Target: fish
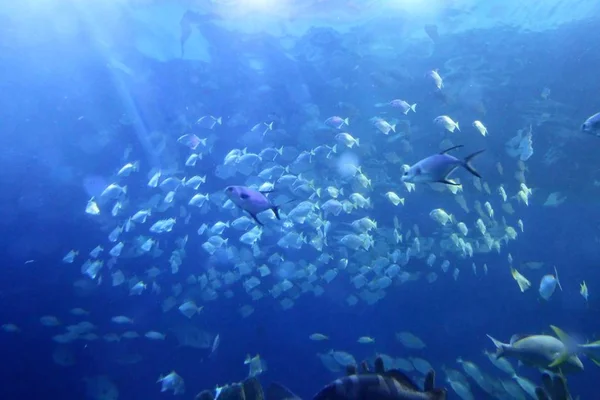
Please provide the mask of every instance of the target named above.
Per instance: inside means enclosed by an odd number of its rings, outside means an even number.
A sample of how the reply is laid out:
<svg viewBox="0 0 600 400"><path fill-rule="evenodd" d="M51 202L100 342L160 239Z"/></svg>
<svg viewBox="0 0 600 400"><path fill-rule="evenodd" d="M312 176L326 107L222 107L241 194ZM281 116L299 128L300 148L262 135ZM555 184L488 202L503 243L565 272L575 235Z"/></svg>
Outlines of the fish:
<svg viewBox="0 0 600 400"><path fill-rule="evenodd" d="M600 112L591 116L582 124L580 128L582 132L590 134L594 136L600 137Z"/></svg>
<svg viewBox="0 0 600 400"><path fill-rule="evenodd" d="M375 371L369 371L365 363L362 364L362 371L357 371L356 365L349 365L346 369L347 376L333 381L320 390L313 398L313 400L353 400L366 399L389 400L446 400L446 388L435 388L435 373L432 369L426 373L424 384L424 388L420 389L409 377L399 370L394 369L386 371L381 357L376 357L375 362ZM298 396L285 387L277 383L272 383L266 391L266 398L270 400L302 400Z"/></svg>
<svg viewBox="0 0 600 400"><path fill-rule="evenodd" d="M437 69L433 69L435 70L428 71L425 76L427 78L431 80L435 85L439 92L444 86L443 83L443 80L439 74Z"/></svg>
<svg viewBox="0 0 600 400"><path fill-rule="evenodd" d="M558 338L547 335L513 335L509 343L502 343L491 336L487 335L496 347L496 358L504 357L517 359L524 364L532 367L550 370L554 372L561 371L564 373L583 371L584 367L580 359L575 355L569 355L565 360L561 360L560 365L555 364L567 350L567 346Z"/></svg>
<svg viewBox="0 0 600 400"><path fill-rule="evenodd" d="M579 355L583 355L592 361L598 366L600 366L600 341L596 341L582 344L562 330L556 326L551 325L551 328L556 335L565 345L563 352L554 360L550 367L559 367L570 360L572 357L576 357Z"/></svg>
<svg viewBox="0 0 600 400"><path fill-rule="evenodd" d="M589 296L589 293L587 285L585 281L583 281L580 285L580 293L583 298L587 301Z"/></svg>
<svg viewBox="0 0 600 400"><path fill-rule="evenodd" d="M257 214L270 209L273 211L277 219L280 220L279 211L278 206L273 205L269 199L264 195L269 192L263 192L244 186L229 186L225 189L225 193L234 204L248 213L258 225L262 226L263 224L257 218Z"/></svg>
<svg viewBox="0 0 600 400"><path fill-rule="evenodd" d="M477 156L486 150L480 150L467 156L463 161L447 154L450 151L464 146L458 145L447 149L438 154L433 155L425 158L410 167L404 174L401 179L404 182L418 183L433 182L437 182L455 186L458 186L458 184L447 179L449 175L461 166L475 176L481 179L481 175L471 166L470 161Z"/></svg>
<svg viewBox="0 0 600 400"><path fill-rule="evenodd" d="M545 300L549 300L555 291L557 286L559 287L562 292L562 287L559 280L557 270L554 266L555 274L554 275L550 274L544 275L541 280L539 288L539 293L541 297Z"/></svg>
<svg viewBox="0 0 600 400"><path fill-rule="evenodd" d="M542 386L536 387L535 392L538 400L567 400L572 399L565 378L559 375L544 373L542 375Z"/></svg>
<svg viewBox="0 0 600 400"><path fill-rule="evenodd" d="M366 374L352 375L338 379L325 387L314 396L312 400L352 400L367 399L390 400L442 400L446 399L446 393L444 389L428 388L423 392L413 383L411 379L399 371L389 371L382 374Z"/></svg>

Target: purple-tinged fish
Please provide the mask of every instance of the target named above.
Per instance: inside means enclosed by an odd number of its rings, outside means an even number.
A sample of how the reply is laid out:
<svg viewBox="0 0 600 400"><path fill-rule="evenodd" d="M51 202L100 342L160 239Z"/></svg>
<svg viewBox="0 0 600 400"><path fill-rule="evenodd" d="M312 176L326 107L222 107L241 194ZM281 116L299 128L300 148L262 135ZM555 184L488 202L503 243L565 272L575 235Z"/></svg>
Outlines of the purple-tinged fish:
<svg viewBox="0 0 600 400"><path fill-rule="evenodd" d="M178 142L194 151L198 146L199 144L203 143L203 140L194 134L185 134L183 135L177 139ZM204 139L204 145L206 143L206 139Z"/></svg>
<svg viewBox="0 0 600 400"><path fill-rule="evenodd" d="M400 108L403 113L403 114L407 115L409 111L411 111L416 112L416 108L417 104L415 103L411 105L407 102L403 100L399 99L395 99L390 102L389 105L395 108Z"/></svg>
<svg viewBox="0 0 600 400"><path fill-rule="evenodd" d="M233 203L245 211L249 213L252 218L256 221L258 225L263 225L257 218L257 214L270 209L273 211L277 219L280 219L278 206L273 205L269 199L264 194L270 192L263 192L243 186L230 186L225 189L225 193Z"/></svg>
<svg viewBox="0 0 600 400"><path fill-rule="evenodd" d="M327 125L336 129L340 129L345 126L349 126L349 120L348 118L344 118L337 116L333 116L327 119L323 122Z"/></svg>
<svg viewBox="0 0 600 400"><path fill-rule="evenodd" d="M448 176L459 167L463 167L476 177L481 178L481 175L470 165L470 161L475 157L486 150L480 150L468 156L463 160L458 159L446 153L452 150L462 147L462 145L458 145L445 150L438 154L433 155L421 160L409 168L404 174L401 179L405 182L419 183L430 182L438 182L453 185L459 185L448 180Z"/></svg>

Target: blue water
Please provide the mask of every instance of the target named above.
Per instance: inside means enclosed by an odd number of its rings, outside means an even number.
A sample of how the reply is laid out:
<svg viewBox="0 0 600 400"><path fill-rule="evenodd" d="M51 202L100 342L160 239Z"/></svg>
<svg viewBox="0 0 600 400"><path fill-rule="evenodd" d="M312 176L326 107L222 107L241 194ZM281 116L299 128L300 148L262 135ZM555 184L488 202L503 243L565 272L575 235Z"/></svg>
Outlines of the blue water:
<svg viewBox="0 0 600 400"><path fill-rule="evenodd" d="M422 57L423 38L387 57L363 56L349 44L361 41L377 44L379 37L412 30L409 15L358 23L350 29L317 28L281 39L271 32L241 33L218 23L228 16L220 14L196 27L207 40L210 61L180 57L178 36L160 37L161 28L142 24L118 6L94 9L69 2L60 6L49 0L42 5L31 2L0 9L0 225L2 272L0 283L0 324L10 322L21 328L19 333L0 332L0 399L80 399L87 398L85 378L104 374L119 388L119 399L154 399L171 397L155 383L158 376L174 370L185 379L185 399L214 386L243 380L249 372L243 362L246 354L259 354L268 364L260 382L281 382L306 399L339 375L329 372L315 355L332 349L349 351L359 360L370 359L378 352L400 357L425 357L438 372L438 383L445 386L442 366L457 368L456 357L472 360L493 377L502 376L481 353L494 348L485 334L506 341L514 334L549 333L553 324L590 340L598 338L598 233L597 139L578 131L582 121L598 111L600 37L593 34L599 20L593 15L537 32L511 26L443 33L456 8L439 11L440 36L431 55ZM243 177L219 179L214 169L234 147L251 126L276 114L278 127L288 132L278 139L246 146L255 153L271 144L312 148L326 142L317 135L302 136L310 129L308 103L318 106L318 130L328 116L352 114L339 109L340 101L359 111L351 116L353 132L363 136L376 135L368 119L377 114L373 104L400 96L420 105L416 114L410 114L413 152L402 161L410 163L436 152L443 136L430 123L438 115L447 114L464 123L462 140L468 149L487 148L476 167L489 181L494 199L498 183L516 194L515 161L506 155L505 142L531 123L531 115L552 114L551 120L534 125L534 155L527 162L527 183L535 191L528 207L519 206L511 221L522 218L526 231L502 248L502 253L476 254L474 260L445 256L462 271L456 283L449 274L428 285L424 279L389 288L386 297L374 305L347 306L348 278L334 280L320 297L303 293L286 312L271 298L252 303L238 281L231 289L235 296L210 302L194 321L198 328L220 334L221 345L217 352L180 346L171 334L164 341L122 340L118 343L76 341L68 345L75 365L59 366L51 357L57 346L51 338L63 328L41 326L39 317L54 314L66 325L82 320L67 311L82 306L102 334L114 330L109 318L119 314L131 316L139 333L154 330L166 332L182 321L176 310L164 315L159 306L166 295L131 296L111 286L108 272L100 284L90 281L85 291L74 290L73 282L83 278L79 269L83 259L68 265L60 261L70 249L80 249L83 258L97 243L107 243L109 220L91 218L83 212L91 194L101 191L121 165L125 148L143 165L138 185L131 185L129 196L131 203L147 200L146 177L152 167L168 168L184 162L189 151L175 142L189 124L202 115L222 116L225 123L212 133L213 148L196 167L209 177L201 191L212 194L231 184L243 184ZM431 190L408 195L405 207L395 208L380 195L388 190L376 187L369 216L389 228L392 213L401 219L404 231L415 224L428 235L438 228L428 213L439 206L451 213L462 214L458 203ZM214 204L209 214L198 217L192 226L177 225L174 236L191 235L179 274L164 276L163 289L205 269L209 262L195 231L198 225L232 217ZM571 392L585 400L595 398L598 367L584 358L585 372L568 377ZM538 280L556 264L564 291L557 291L548 303L537 297ZM422 77L434 67L451 76L445 83L454 98L446 105ZM155 41L167 40L170 57L154 57L139 48L140 32L155 32ZM395 331L411 330L427 343L427 349L408 351L394 338ZM532 282L531 290L521 294L509 271L508 252L517 266ZM134 258L122 269L141 277L156 261ZM528 110L526 102L539 99L543 87L551 88L550 98L558 104ZM276 249L289 260L316 258L319 253L311 247L303 253ZM542 206L547 195L558 190L568 199L556 208ZM491 134L484 138L468 125L476 116L484 121ZM553 147L564 154L555 164L544 164L544 154ZM539 372L522 366L518 374L539 383ZM332 340L314 343L307 337L314 332L328 333ZM519 268L527 260L546 263L541 271ZM168 138L162 151L155 153L155 131ZM244 304L252 304L256 311L244 320L237 310ZM591 291L588 303L577 293L583 279ZM141 355L138 363L121 364L114 361L126 355ZM375 345L356 344L358 336L376 337ZM310 20L310 13L286 22L290 27ZM113 58L128 67L133 73L107 66ZM412 259L412 271L426 268L425 259ZM398 165L385 169L392 180L399 181ZM470 204L488 197L471 189ZM490 398L472 382L475 399ZM239 114L247 118L240 126L226 123ZM161 267L167 268L171 247L167 246ZM506 174L498 176L495 162L503 163ZM470 273L472 261L480 268L477 276ZM474 59L483 60L480 69L472 70ZM225 233L234 243L238 231ZM481 273L483 262L490 268L487 276ZM345 2L335 3L338 8L351 7ZM386 146L380 137L375 144Z"/></svg>

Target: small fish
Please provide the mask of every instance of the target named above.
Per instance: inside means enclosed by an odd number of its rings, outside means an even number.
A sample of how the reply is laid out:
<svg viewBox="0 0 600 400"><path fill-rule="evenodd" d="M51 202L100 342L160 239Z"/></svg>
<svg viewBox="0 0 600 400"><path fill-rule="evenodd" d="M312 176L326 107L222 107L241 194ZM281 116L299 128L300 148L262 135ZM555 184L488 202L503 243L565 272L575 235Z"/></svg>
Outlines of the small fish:
<svg viewBox="0 0 600 400"><path fill-rule="evenodd" d="M177 141L192 150L195 150L202 141L199 137L194 134L185 134L178 138Z"/></svg>
<svg viewBox="0 0 600 400"><path fill-rule="evenodd" d="M334 116L325 120L325 124L334 128L339 129L340 129L345 126L349 126L349 119L347 118L343 118L338 116Z"/></svg>
<svg viewBox="0 0 600 400"><path fill-rule="evenodd" d="M482 134L480 135L486 136L488 133L488 131L481 121L475 120L472 125Z"/></svg>
<svg viewBox="0 0 600 400"><path fill-rule="evenodd" d="M556 268L554 266L555 274L556 275L548 274L542 277L539 288L539 293L541 297L545 300L549 300L553 294L557 286L562 290L558 276Z"/></svg>
<svg viewBox="0 0 600 400"><path fill-rule="evenodd" d="M108 185L101 194L101 197L106 198L115 199L121 195L127 193L127 186L123 186L123 187L120 186L115 183Z"/></svg>
<svg viewBox="0 0 600 400"><path fill-rule="evenodd" d="M314 341L321 341L328 340L329 338L328 336L320 333L314 333L310 335L309 338Z"/></svg>
<svg viewBox="0 0 600 400"><path fill-rule="evenodd" d="M400 110L404 113L403 114L407 115L409 111L415 112L416 114L416 108L417 104L415 103L411 105L407 102L403 100L399 99L394 99L396 100L393 100L389 103L391 107L402 109Z"/></svg>
<svg viewBox="0 0 600 400"><path fill-rule="evenodd" d="M185 385L183 380L174 370L166 376L161 375L157 381L157 383L161 383L161 392L169 391L173 391L173 395L177 395L185 393Z"/></svg>
<svg viewBox="0 0 600 400"><path fill-rule="evenodd" d="M139 162L135 161L137 162L132 163L128 163L123 166L118 172L117 175L121 177L125 177L129 176L132 172L135 172L139 170Z"/></svg>
<svg viewBox="0 0 600 400"><path fill-rule="evenodd" d="M585 281L583 281L580 285L580 293L583 298L587 301L589 296L588 288Z"/></svg>
<svg viewBox="0 0 600 400"><path fill-rule="evenodd" d="M130 318L125 316L120 315L122 316L116 316L111 318L111 321L118 324L132 324L133 322L134 321Z"/></svg>
<svg viewBox="0 0 600 400"><path fill-rule="evenodd" d="M349 148L353 148L354 145L359 146L360 146L360 142L358 138L353 137L348 133L343 132L345 133L340 133L335 136L339 143L344 145Z"/></svg>
<svg viewBox="0 0 600 400"><path fill-rule="evenodd" d="M75 250L71 250L63 257L62 261L65 263L73 263L75 258L79 253L79 252Z"/></svg>
<svg viewBox="0 0 600 400"><path fill-rule="evenodd" d="M251 217L255 220L258 225L263 225L256 217L257 214L270 209L274 212L277 219L280 219L278 206L273 205L269 199L265 195L265 193L243 186L230 186L225 189L225 193L233 203L245 211L249 213Z"/></svg>
<svg viewBox="0 0 600 400"><path fill-rule="evenodd" d="M581 126L581 131L595 136L600 137L600 113L596 113L587 119Z"/></svg>
<svg viewBox="0 0 600 400"><path fill-rule="evenodd" d="M214 339L213 342L211 349L211 355L215 354L219 347L220 343L220 336L221 335L217 334Z"/></svg>
<svg viewBox="0 0 600 400"><path fill-rule="evenodd" d="M396 124L392 125L383 119L379 118L373 118L372 121L375 127L381 132L386 135L387 135L391 132L396 132Z"/></svg>
<svg viewBox="0 0 600 400"><path fill-rule="evenodd" d="M166 335L160 332L154 331L147 331L144 336L149 339L154 340L164 340L166 336Z"/></svg>
<svg viewBox="0 0 600 400"><path fill-rule="evenodd" d="M452 133L456 130L460 131L459 125L458 122L453 121L450 117L446 115L441 115L443 116L439 116L434 119L434 123L442 127Z"/></svg>
<svg viewBox="0 0 600 400"><path fill-rule="evenodd" d="M92 215L96 215L100 214L100 210L97 204L94 199L94 197L92 197L88 202L86 206L85 212L88 214Z"/></svg>
<svg viewBox="0 0 600 400"><path fill-rule="evenodd" d="M357 342L361 344L370 344L375 342L375 339L371 337L365 336L358 338Z"/></svg>
<svg viewBox="0 0 600 400"><path fill-rule="evenodd" d="M444 87L442 78L439 74L437 68L426 73L425 77L433 81L433 82L439 91L440 90Z"/></svg>
<svg viewBox="0 0 600 400"><path fill-rule="evenodd" d="M529 280L521 274L514 268L511 268L511 274L513 278L517 283L522 293L523 292L524 292L530 288L531 284Z"/></svg>
<svg viewBox="0 0 600 400"><path fill-rule="evenodd" d="M433 155L419 161L408 169L401 178L403 182L419 183L428 182L438 182L456 186L459 184L448 180L448 176L461 166L477 177L481 179L481 175L470 165L470 161L485 150L480 150L467 156L463 161L445 153L463 146L459 145L445 150L438 154Z"/></svg>
<svg viewBox="0 0 600 400"><path fill-rule="evenodd" d="M204 116L198 119L196 123L198 125L201 127L208 129L212 129L217 125L222 125L222 117L216 117L209 115L208 116ZM206 139L204 139L203 146L206 146Z"/></svg>

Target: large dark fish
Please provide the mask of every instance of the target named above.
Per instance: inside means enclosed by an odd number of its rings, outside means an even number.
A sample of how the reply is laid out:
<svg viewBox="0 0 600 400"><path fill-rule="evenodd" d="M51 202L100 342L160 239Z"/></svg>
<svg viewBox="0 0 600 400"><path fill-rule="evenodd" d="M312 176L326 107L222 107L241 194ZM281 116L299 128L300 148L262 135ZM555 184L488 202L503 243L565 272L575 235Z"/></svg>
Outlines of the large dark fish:
<svg viewBox="0 0 600 400"><path fill-rule="evenodd" d="M600 113L596 113L587 119L581 126L581 131L595 136L600 137Z"/></svg>
<svg viewBox="0 0 600 400"><path fill-rule="evenodd" d="M426 376L423 390L419 389L405 374L397 370L385 371L382 360L378 357L375 361L375 372L370 372L364 364L358 373L356 366L349 366L347 370L348 376L338 379L326 386L314 396L312 400L446 400L446 389L435 388L435 373L432 369ZM278 384L272 384L266 392L267 400L302 400L283 386Z"/></svg>
<svg viewBox="0 0 600 400"><path fill-rule="evenodd" d="M313 400L361 400L365 399L372 400L442 400L446 399L446 393L444 389L426 388L431 390L422 391L407 377L399 371L389 371L384 374L364 374L347 376L337 380L328 385L315 395Z"/></svg>
<svg viewBox="0 0 600 400"><path fill-rule="evenodd" d="M257 214L270 209L274 212L277 219L280 219L278 206L272 204L270 200L264 194L269 192L263 192L243 186L230 186L225 189L225 193L234 204L249 213L250 216L255 220L258 225L263 225L257 218Z"/></svg>
<svg viewBox="0 0 600 400"><path fill-rule="evenodd" d="M476 177L481 178L481 175L470 165L470 161L485 150L481 150L473 153L461 160L446 153L457 148L463 147L458 145L423 159L410 167L404 174L401 179L405 182L419 183L428 182L438 182L456 186L457 184L448 180L448 176L459 167L463 167Z"/></svg>

